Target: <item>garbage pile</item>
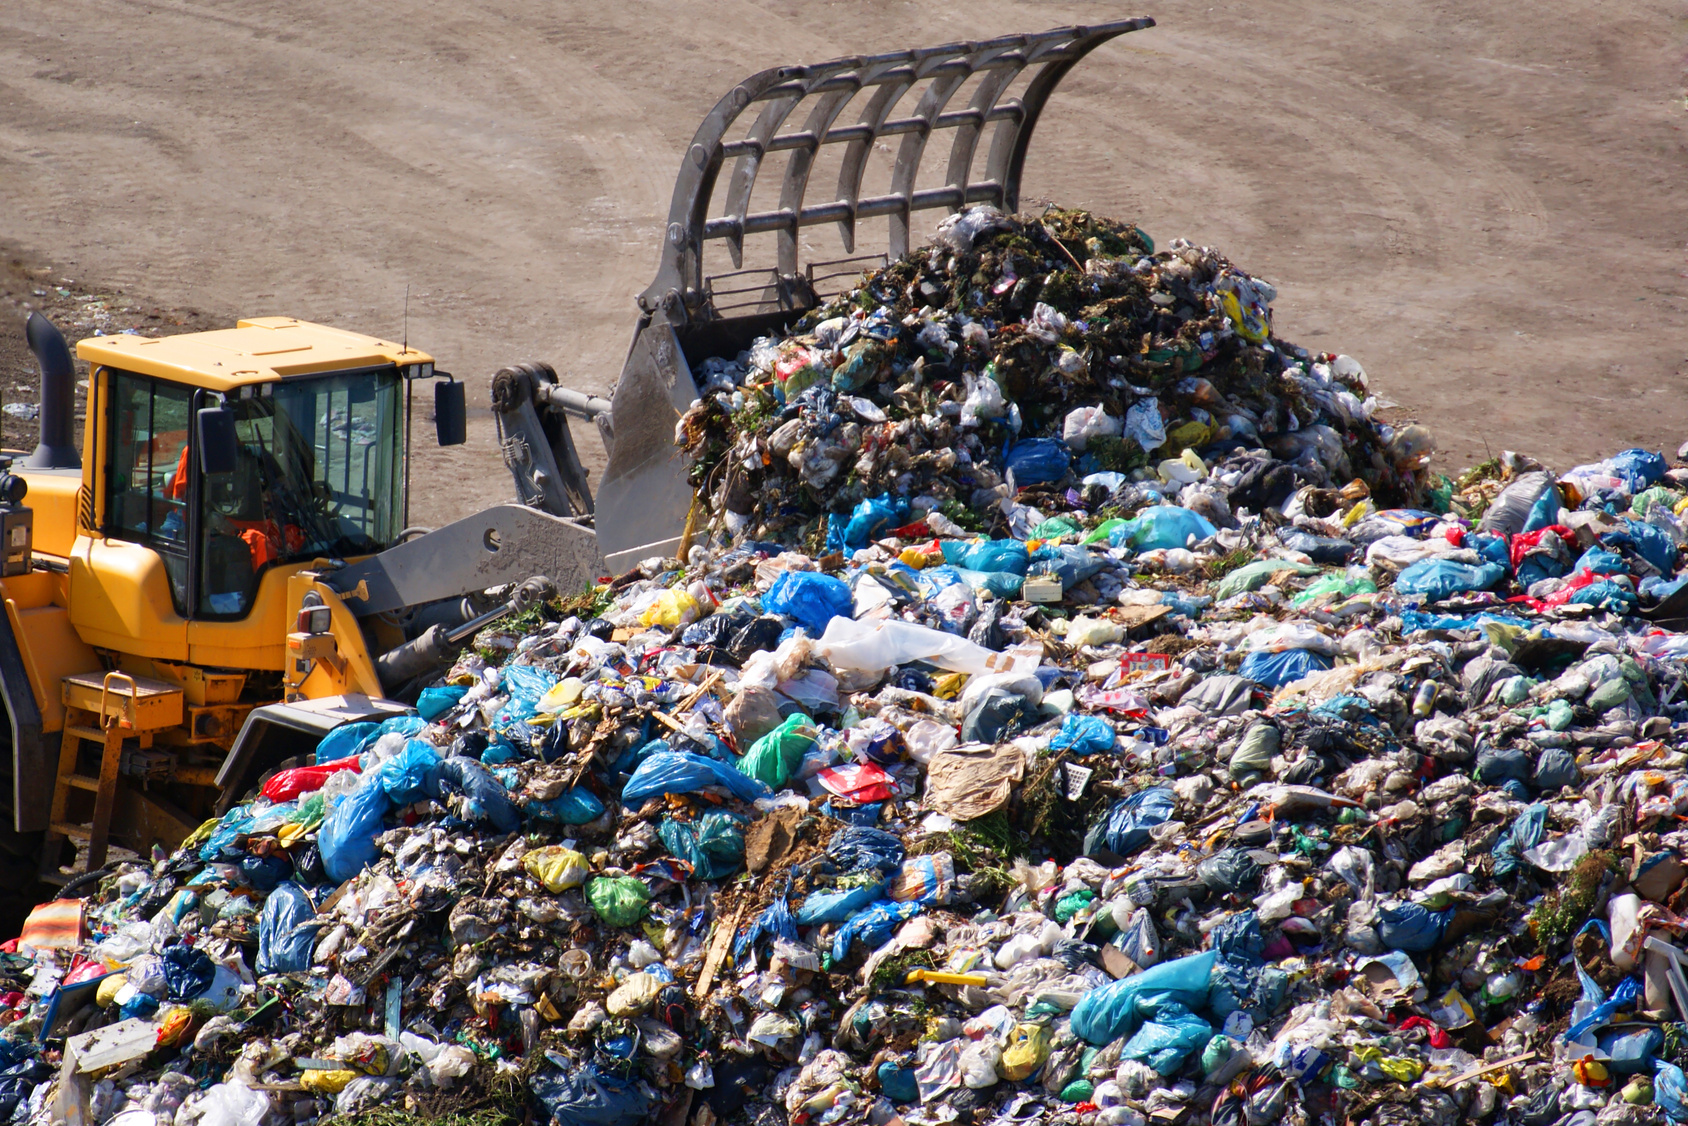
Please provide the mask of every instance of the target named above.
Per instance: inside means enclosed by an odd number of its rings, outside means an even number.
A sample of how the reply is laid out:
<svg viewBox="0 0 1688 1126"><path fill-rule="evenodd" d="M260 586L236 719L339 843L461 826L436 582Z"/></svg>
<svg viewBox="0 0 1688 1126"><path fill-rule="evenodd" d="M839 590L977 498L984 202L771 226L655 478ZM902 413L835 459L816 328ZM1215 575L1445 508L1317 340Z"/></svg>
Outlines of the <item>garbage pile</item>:
<svg viewBox="0 0 1688 1126"><path fill-rule="evenodd" d="M791 336L761 338L736 361L705 360L702 398L681 421L677 433L716 529L735 539L792 542L830 551L864 548L879 533L923 520L941 534L1058 536L1070 509L1133 508L1168 489L1183 490L1183 505L1217 527L1234 527L1233 509L1278 507L1301 488L1358 488L1386 507L1420 502L1433 441L1424 427L1391 428L1377 419L1361 367L1349 357L1315 355L1272 336L1270 306L1277 292L1213 251L1177 240L1160 253L1140 229L1081 212L1053 210L1035 219L978 207L952 217L939 228L941 243L907 256L801 320ZM1319 496L1313 514L1328 515L1336 498ZM1152 466L1150 484L1127 476Z"/></svg>
<svg viewBox="0 0 1688 1126"><path fill-rule="evenodd" d="M1062 214L1036 224L965 214L1006 228L905 260L868 282L844 328L758 346L757 355L810 357L770 392L753 354L699 405L737 427L702 484L726 496L721 536L486 631L407 716L345 726L170 854L122 864L38 911L0 956L0 1122L195 1126L393 1122L399 1114L475 1124L936 1124L1622 1123L1688 1121L1688 711L1687 466L1639 449L1557 473L1511 452L1452 480L1425 467L1426 440L1378 421L1351 359L1305 357L1264 334L1268 289L1204 250L1156 255L1133 229ZM962 323L954 312L897 313L952 258L970 272L969 308L1031 288L1030 320ZM1032 338L1054 285L1081 286L1079 269L1112 296L1064 301L1087 322ZM838 371L877 348L910 406L895 419L873 379L839 388ZM1049 280L1057 243L1089 255L1064 284ZM998 388L1002 410L966 425L983 379ZM1004 384L966 367L1018 357ZM793 422L794 475L772 470ZM910 331L931 345L895 373ZM823 381L822 336L846 359ZM826 489L803 476L820 460L837 466ZM1154 413L1165 440L1129 438ZM1105 442L1066 421L1088 409ZM1207 408L1178 388L1204 380Z"/></svg>

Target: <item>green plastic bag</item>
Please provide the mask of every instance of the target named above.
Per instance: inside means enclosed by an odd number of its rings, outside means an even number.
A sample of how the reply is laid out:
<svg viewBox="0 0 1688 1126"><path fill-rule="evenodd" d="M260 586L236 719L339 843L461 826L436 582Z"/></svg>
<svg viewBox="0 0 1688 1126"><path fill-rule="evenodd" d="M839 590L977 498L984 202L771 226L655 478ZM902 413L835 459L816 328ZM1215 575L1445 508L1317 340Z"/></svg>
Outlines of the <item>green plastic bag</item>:
<svg viewBox="0 0 1688 1126"><path fill-rule="evenodd" d="M1298 575L1316 574L1322 569L1315 564L1305 564L1279 559L1268 559L1250 563L1229 573L1220 583L1214 593L1215 598L1222 601L1236 595L1257 590L1272 580L1273 576L1288 572Z"/></svg>
<svg viewBox="0 0 1688 1126"><path fill-rule="evenodd" d="M1087 545L1099 542L1107 542L1115 529L1127 525L1127 520L1120 518L1113 518L1103 522L1080 540L1080 545Z"/></svg>
<svg viewBox="0 0 1688 1126"><path fill-rule="evenodd" d="M1056 902L1055 911L1056 921L1064 925L1093 901L1096 893L1088 888L1081 888L1061 896Z"/></svg>
<svg viewBox="0 0 1688 1126"><path fill-rule="evenodd" d="M1083 529L1076 521L1066 516L1057 516L1042 522L1033 529L1030 538L1037 539L1055 539L1080 533Z"/></svg>
<svg viewBox="0 0 1688 1126"><path fill-rule="evenodd" d="M1426 485L1424 495L1424 503L1426 510L1434 514L1441 515L1448 513L1451 509L1454 490L1454 483L1444 475L1434 474Z"/></svg>
<svg viewBox="0 0 1688 1126"><path fill-rule="evenodd" d="M1347 572L1336 572L1317 580L1291 601L1292 606L1301 607L1324 601L1339 601L1363 593L1376 593L1377 587L1373 581L1363 576L1351 577Z"/></svg>
<svg viewBox="0 0 1688 1126"><path fill-rule="evenodd" d="M297 810L286 819L292 823L302 825L308 829L321 823L326 816L327 808L327 797L319 790L300 799Z"/></svg>
<svg viewBox="0 0 1688 1126"><path fill-rule="evenodd" d="M1682 499L1681 494L1659 486L1654 486L1635 495L1632 500L1631 511L1643 517L1653 508L1662 506L1668 513Z"/></svg>
<svg viewBox="0 0 1688 1126"><path fill-rule="evenodd" d="M809 715L797 713L789 717L776 728L755 741L737 764L739 771L777 790L784 785L808 751L818 740L820 733Z"/></svg>
<svg viewBox="0 0 1688 1126"><path fill-rule="evenodd" d="M1062 1101L1068 1103L1080 1103L1089 1101L1093 1097L1095 1088L1090 1079L1080 1078L1069 1083L1062 1088L1059 1096Z"/></svg>
<svg viewBox="0 0 1688 1126"><path fill-rule="evenodd" d="M646 914L651 896L648 886L641 880L630 876L596 877L587 883L585 893L587 902L604 922L612 927L623 928L633 926Z"/></svg>

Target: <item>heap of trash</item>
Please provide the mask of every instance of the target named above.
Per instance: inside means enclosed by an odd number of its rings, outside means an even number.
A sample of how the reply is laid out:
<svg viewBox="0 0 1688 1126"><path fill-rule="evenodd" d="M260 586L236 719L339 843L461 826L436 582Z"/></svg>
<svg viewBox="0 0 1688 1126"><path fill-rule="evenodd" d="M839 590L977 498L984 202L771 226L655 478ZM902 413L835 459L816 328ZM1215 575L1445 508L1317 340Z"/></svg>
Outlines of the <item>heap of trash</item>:
<svg viewBox="0 0 1688 1126"><path fill-rule="evenodd" d="M701 372L707 388L680 428L710 520L685 551L486 630L406 716L345 726L169 854L121 862L38 910L0 956L0 1122L131 1126L254 1126L423 1119L564 1126L1026 1123L1116 1126L1298 1122L1591 1124L1688 1121L1688 940L1688 570L1683 569L1688 466L1637 448L1558 472L1512 452L1452 479L1430 472L1428 434L1384 422L1352 358L1309 354L1270 334L1270 288L1210 251L1181 244L1158 254L1137 229L1063 211L1034 220L978 210L778 338Z"/></svg>

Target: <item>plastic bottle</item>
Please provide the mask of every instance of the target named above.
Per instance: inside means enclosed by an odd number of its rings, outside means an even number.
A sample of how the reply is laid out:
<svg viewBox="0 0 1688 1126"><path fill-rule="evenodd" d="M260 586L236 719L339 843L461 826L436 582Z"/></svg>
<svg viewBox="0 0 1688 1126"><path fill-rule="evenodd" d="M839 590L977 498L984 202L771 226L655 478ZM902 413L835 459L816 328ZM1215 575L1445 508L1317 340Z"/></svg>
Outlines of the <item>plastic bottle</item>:
<svg viewBox="0 0 1688 1126"><path fill-rule="evenodd" d="M1412 713L1417 718L1427 718L1433 710L1439 693L1439 683L1433 680L1426 679L1420 685L1415 695L1412 706Z"/></svg>

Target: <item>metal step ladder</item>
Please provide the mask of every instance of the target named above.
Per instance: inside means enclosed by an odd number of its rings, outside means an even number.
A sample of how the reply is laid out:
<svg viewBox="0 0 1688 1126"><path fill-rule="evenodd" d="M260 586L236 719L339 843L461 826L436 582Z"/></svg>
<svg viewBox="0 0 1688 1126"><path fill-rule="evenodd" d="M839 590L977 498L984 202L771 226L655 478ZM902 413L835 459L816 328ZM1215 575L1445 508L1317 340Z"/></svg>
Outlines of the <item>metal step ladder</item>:
<svg viewBox="0 0 1688 1126"><path fill-rule="evenodd" d="M64 676L61 686L65 718L42 864L42 881L62 884L105 865L112 818L116 803L125 740L133 739L141 750L151 747L155 732L180 725L183 715L183 691L175 685L117 671L95 672ZM92 819L85 824L68 820L73 789L94 793ZM83 739L99 744L102 748L98 775L79 773L79 758ZM56 864L65 838L85 843L86 847L68 875Z"/></svg>

